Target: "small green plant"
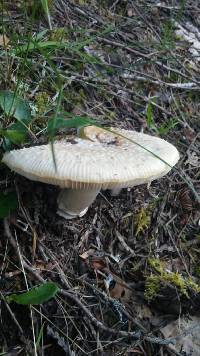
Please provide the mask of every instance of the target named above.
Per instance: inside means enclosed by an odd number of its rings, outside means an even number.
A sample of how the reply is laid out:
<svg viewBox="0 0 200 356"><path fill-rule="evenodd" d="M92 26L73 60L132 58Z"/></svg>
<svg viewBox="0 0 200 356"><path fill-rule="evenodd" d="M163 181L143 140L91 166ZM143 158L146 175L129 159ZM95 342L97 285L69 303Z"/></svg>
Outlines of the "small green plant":
<svg viewBox="0 0 200 356"><path fill-rule="evenodd" d="M173 21L170 19L165 22L164 23L161 31L161 35L160 46L161 50L173 50L175 47L174 32L174 28Z"/></svg>
<svg viewBox="0 0 200 356"><path fill-rule="evenodd" d="M145 295L144 293L145 298L149 301L155 298L157 294L161 288L161 284L159 276L152 274L151 275L147 277L145 285Z"/></svg>
<svg viewBox="0 0 200 356"><path fill-rule="evenodd" d="M45 92L40 92L36 94L35 98L35 102L38 112L39 115L44 113L47 107L49 100L49 95Z"/></svg>
<svg viewBox="0 0 200 356"><path fill-rule="evenodd" d="M159 126L156 125L153 115L153 109L151 101L149 101L147 107L146 116L146 120L148 128L152 129L157 134L161 136L165 135L178 124L178 122L177 120L173 118L169 119L169 121Z"/></svg>
<svg viewBox="0 0 200 356"><path fill-rule="evenodd" d="M146 120L148 128L154 128L155 124L153 116L153 112L152 103L149 99L146 112Z"/></svg>
<svg viewBox="0 0 200 356"><path fill-rule="evenodd" d="M194 269L195 274L199 279L200 277L200 265L196 265Z"/></svg>
<svg viewBox="0 0 200 356"><path fill-rule="evenodd" d="M136 229L135 233L136 237L142 232L147 229L150 225L151 221L150 217L150 213L149 213L148 209L141 208L141 209L135 217L135 221Z"/></svg>
<svg viewBox="0 0 200 356"><path fill-rule="evenodd" d="M151 267L159 273L163 273L164 267L164 263L159 259L153 258L149 258L148 262Z"/></svg>

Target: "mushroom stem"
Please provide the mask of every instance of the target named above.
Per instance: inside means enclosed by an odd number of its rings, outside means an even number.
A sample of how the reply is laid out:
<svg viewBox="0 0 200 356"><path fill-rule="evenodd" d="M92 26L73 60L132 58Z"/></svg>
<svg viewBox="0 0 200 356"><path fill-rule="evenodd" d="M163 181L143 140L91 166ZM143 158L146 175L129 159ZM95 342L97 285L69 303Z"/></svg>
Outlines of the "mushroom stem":
<svg viewBox="0 0 200 356"><path fill-rule="evenodd" d="M57 202L58 203L58 207L57 214L65 218L66 219L70 219L78 217L82 217L87 211L89 206L90 206L95 199L100 190L101 189L90 189L86 190L80 189L63 189L59 194Z"/></svg>

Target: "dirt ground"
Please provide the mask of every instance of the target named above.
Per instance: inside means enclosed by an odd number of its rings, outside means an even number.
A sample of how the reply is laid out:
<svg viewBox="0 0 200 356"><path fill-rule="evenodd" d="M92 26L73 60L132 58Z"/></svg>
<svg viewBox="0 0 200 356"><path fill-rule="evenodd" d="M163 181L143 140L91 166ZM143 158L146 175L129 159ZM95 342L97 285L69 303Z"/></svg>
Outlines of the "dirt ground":
<svg viewBox="0 0 200 356"><path fill-rule="evenodd" d="M200 1L151 0L117 1L56 0L49 2L50 19L46 18L39 3L33 18L33 4L21 1L0 3L7 36L10 40L10 46L23 46L29 34L43 43L47 41L67 42L68 48L41 46L37 50L28 52L25 65L20 50L8 63L1 49L1 79L0 89L14 90L18 76L23 84L23 96L30 101L36 113L32 129L33 134L23 145L29 146L47 142L46 125L56 106L58 81L57 76L58 70L63 86L62 112L69 112L75 115L88 115L104 125L139 131L160 137L175 145L181 154L177 166L164 178L154 181L150 186L144 185L122 190L118 196L111 196L110 191L102 191L84 217L67 221L56 214L58 187L31 181L12 172L1 163L0 170L1 177L0 188L2 192L17 191L18 209L0 221L0 284L1 288L0 325L0 355L143 355L148 356L187 355L200 356L199 324L200 292L200 117ZM55 282L61 290L52 300L38 306L24 306L13 303L8 304L5 297L12 293L18 293L47 280ZM57 135L61 136L75 131L60 130ZM1 140L1 155L5 151Z"/></svg>

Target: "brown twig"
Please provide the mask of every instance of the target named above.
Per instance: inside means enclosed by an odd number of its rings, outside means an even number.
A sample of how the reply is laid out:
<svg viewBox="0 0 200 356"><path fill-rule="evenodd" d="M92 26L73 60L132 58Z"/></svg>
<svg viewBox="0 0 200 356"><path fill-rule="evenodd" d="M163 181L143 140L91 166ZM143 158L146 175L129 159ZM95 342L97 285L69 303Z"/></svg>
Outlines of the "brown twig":
<svg viewBox="0 0 200 356"><path fill-rule="evenodd" d="M120 232L116 230L115 233L116 231L116 235L118 239L122 245L125 250L133 256L136 256L136 254L134 250L128 246L124 240L123 236L119 233Z"/></svg>

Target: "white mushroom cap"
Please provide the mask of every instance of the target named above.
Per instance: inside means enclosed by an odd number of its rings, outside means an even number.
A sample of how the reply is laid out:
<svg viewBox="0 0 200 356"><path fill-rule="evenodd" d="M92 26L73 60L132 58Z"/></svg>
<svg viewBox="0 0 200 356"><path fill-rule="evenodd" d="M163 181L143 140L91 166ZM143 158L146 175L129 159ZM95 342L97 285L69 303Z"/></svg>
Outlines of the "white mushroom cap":
<svg viewBox="0 0 200 356"><path fill-rule="evenodd" d="M115 134L108 133L104 130L96 128L93 133L93 127L84 128L85 138L78 137L73 140L64 139L53 143L57 169L55 169L51 146L50 144L14 150L4 154L3 162L13 170L18 173L30 179L47 183L57 185L63 188L82 189L111 189L129 187L149 182L165 175L177 162L179 158L179 154L176 148L171 144L162 139L138 132L112 128L115 132L128 138L129 140ZM135 143L128 141L132 139ZM160 159L154 156L155 155L161 158Z"/></svg>

